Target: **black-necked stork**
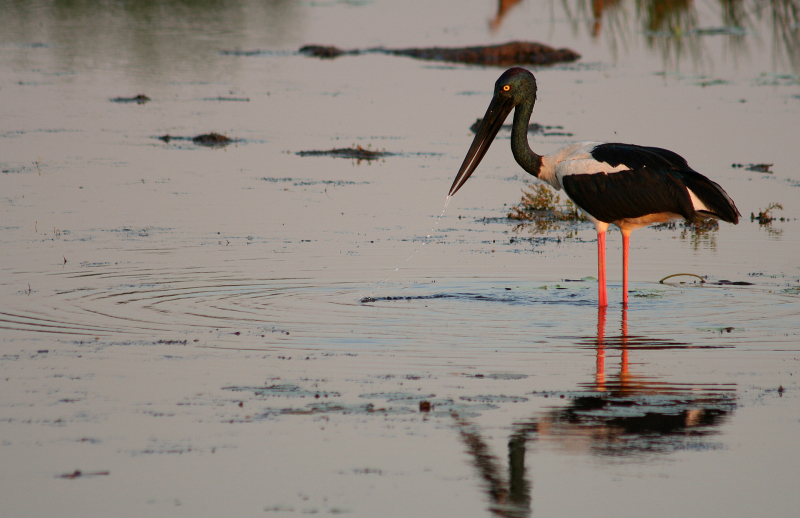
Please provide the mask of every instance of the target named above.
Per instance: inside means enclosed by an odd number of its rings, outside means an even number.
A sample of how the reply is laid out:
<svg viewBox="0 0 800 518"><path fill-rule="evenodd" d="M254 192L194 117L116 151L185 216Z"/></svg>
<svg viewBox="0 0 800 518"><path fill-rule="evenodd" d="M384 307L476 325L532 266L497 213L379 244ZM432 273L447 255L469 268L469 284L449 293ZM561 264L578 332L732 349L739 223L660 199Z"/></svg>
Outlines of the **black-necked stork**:
<svg viewBox="0 0 800 518"><path fill-rule="evenodd" d="M450 189L449 196L454 195L468 179L483 158L509 113L514 109L511 146L515 159L526 172L546 182L558 190L562 189L597 227L599 306L607 306L605 271L605 232L611 223L620 228L623 238L623 304L627 304L629 235L634 229L654 223L683 218L691 222L700 217L710 217L737 224L740 214L733 201L721 186L689 167L686 160L674 152L659 148L617 143L580 142L568 145L546 155L538 155L530 149L527 139L527 130L536 99L537 86L533 73L517 67L505 71L495 84L494 96L472 144Z"/></svg>

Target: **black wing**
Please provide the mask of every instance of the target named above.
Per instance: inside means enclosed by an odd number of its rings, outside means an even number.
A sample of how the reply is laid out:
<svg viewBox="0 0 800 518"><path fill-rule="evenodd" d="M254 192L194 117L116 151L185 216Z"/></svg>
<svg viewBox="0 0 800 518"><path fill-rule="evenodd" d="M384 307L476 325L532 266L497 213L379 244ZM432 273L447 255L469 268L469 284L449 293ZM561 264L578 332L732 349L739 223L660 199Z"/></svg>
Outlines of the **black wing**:
<svg viewBox="0 0 800 518"><path fill-rule="evenodd" d="M562 179L563 187L572 200L585 211L601 221L611 222L626 218L636 218L651 214L667 212L677 214L690 221L699 216L714 217L736 224L740 215L733 201L719 185L689 167L685 159L676 153L661 148L615 143L597 145L591 152L592 157L600 163L604 162L614 167L621 165L627 166L630 170L611 173L605 173L565 175ZM709 210L699 212L695 210L687 189L691 190Z"/></svg>
<svg viewBox="0 0 800 518"><path fill-rule="evenodd" d="M653 169L691 170L686 160L676 153L665 149L654 147L648 147L618 143L606 143L598 145L592 150L591 155L600 162L605 162L614 167L623 164L634 170L646 167Z"/></svg>
<svg viewBox="0 0 800 518"><path fill-rule="evenodd" d="M597 219L608 223L627 218L637 218L650 214L667 212L681 215L688 220L695 219L695 212L689 195L683 183L673 175L660 170L643 167L642 168L610 173L583 174L567 175L562 178L563 187L568 196L583 210Z"/></svg>
<svg viewBox="0 0 800 518"><path fill-rule="evenodd" d="M700 215L707 217L714 217L730 223L737 224L741 215L732 199L720 185L701 174L692 170L680 172L681 178L686 187L692 191L705 204L709 211L698 211Z"/></svg>

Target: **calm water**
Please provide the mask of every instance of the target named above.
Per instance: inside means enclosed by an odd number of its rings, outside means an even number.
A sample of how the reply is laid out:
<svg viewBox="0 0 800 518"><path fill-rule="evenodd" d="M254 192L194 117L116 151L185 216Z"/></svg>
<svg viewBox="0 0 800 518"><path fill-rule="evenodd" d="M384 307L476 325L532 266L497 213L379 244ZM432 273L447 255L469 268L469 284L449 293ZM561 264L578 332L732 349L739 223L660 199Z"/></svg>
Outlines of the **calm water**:
<svg viewBox="0 0 800 518"><path fill-rule="evenodd" d="M800 23L797 2L612 3L526 1L518 2L287 2L2 2L0 24L0 246L0 510L4 516L288 516L317 513L362 516L794 516L798 507L800 332L800 212ZM631 307L621 309L619 233L609 233L609 302L607 312L596 309L595 233L589 224L547 229L518 228L505 217L526 181L502 134L471 180L442 210L450 184L473 137L469 126L484 113L500 69L433 63L375 53L321 61L295 52L305 43L352 49L477 45L527 39L578 51L584 58L569 65L535 69L540 91L533 121L555 129L531 136L531 146L542 154L573 140L623 141L671 148L727 190L744 216L740 224L698 234L681 228L639 230L631 240ZM376 161L300 156L297 152L357 146L393 153ZM219 149L158 136L189 137L214 131L237 141ZM776 221L763 226L749 217L776 203ZM705 285L688 276L657 282L675 272L705 276ZM111 101L140 94L152 99L144 104ZM746 169L750 164L771 164L767 173Z"/></svg>

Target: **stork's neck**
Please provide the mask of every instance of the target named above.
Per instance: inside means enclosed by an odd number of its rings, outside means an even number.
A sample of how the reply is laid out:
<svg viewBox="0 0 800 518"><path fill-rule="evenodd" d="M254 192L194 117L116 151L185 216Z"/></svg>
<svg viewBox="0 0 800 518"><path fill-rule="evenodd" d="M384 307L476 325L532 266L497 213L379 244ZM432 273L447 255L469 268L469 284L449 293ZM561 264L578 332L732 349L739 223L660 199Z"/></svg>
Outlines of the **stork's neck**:
<svg viewBox="0 0 800 518"><path fill-rule="evenodd" d="M511 147L515 159L522 168L531 175L538 177L542 166L542 157L532 151L528 143L528 127L534 105L533 101L526 100L519 104L515 107L511 140Z"/></svg>

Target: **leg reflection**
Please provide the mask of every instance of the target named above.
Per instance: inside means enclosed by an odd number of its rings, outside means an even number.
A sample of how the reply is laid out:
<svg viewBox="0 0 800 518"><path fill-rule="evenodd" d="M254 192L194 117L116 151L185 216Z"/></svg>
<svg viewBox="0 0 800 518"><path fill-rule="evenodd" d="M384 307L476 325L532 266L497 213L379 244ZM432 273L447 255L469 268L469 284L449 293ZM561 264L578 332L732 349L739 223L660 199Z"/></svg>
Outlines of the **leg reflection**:
<svg viewBox="0 0 800 518"><path fill-rule="evenodd" d="M607 307L606 306L598 307L597 328L596 357L595 386L597 391L603 391L605 387L604 362L605 362L605 331Z"/></svg>
<svg viewBox="0 0 800 518"><path fill-rule="evenodd" d="M452 415L459 429L460 435L471 457L472 464L478 471L484 482L484 488L491 503L489 509L494 515L511 518L524 518L530 516L531 510L531 486L525 476L525 459L527 435L530 430L523 430L511 436L509 440L509 471L507 482L501 472L497 457L490 454L489 447L475 426L454 412Z"/></svg>
<svg viewBox="0 0 800 518"><path fill-rule="evenodd" d="M529 515L531 506L531 484L525 479L525 458L527 438L525 434L515 434L510 437L509 442L509 501L518 511L527 511L527 514L518 514L518 516L525 516Z"/></svg>

